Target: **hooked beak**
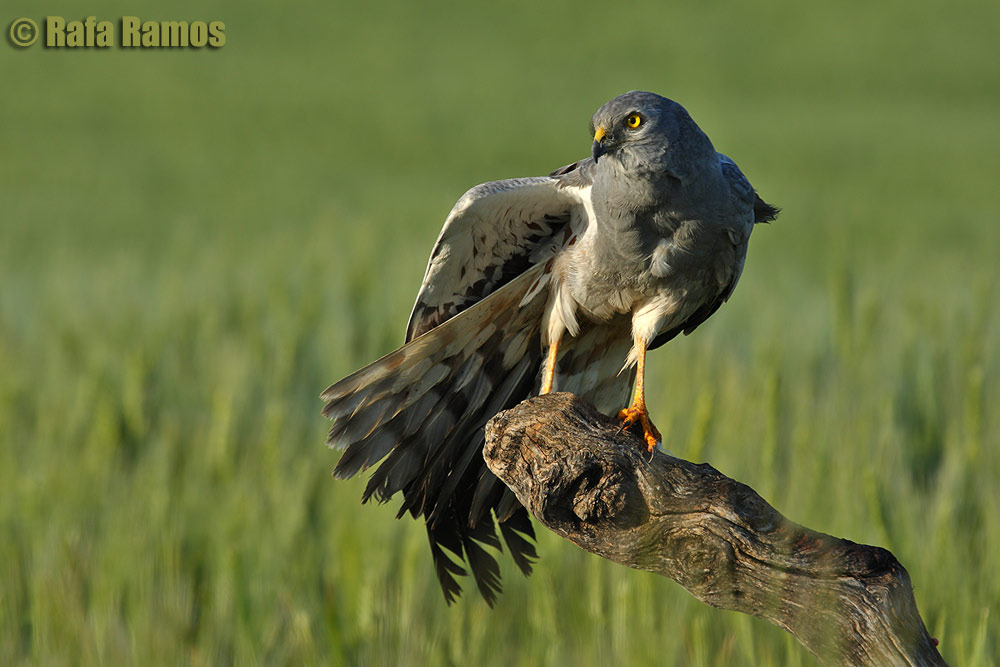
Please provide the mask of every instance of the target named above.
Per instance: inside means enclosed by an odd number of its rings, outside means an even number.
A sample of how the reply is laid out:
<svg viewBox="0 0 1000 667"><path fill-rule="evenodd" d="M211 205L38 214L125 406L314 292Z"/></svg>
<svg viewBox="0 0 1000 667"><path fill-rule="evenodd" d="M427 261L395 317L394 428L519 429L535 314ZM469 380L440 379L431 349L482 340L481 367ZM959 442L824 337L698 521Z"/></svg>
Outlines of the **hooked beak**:
<svg viewBox="0 0 1000 667"><path fill-rule="evenodd" d="M598 127L595 132L594 139L592 146L592 156L595 162L598 162L599 157L607 153L607 148L604 143L606 136L606 130L602 127Z"/></svg>

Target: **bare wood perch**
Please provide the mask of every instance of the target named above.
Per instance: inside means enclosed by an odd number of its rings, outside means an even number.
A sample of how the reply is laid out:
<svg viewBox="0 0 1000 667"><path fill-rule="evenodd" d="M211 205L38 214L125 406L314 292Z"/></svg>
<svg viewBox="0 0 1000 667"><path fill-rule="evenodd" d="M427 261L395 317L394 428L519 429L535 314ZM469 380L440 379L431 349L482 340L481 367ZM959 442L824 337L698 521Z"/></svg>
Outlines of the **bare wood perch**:
<svg viewBox="0 0 1000 667"><path fill-rule="evenodd" d="M786 629L823 663L847 665L945 665L919 615L907 572L889 551L822 534L787 520L749 487L726 477L707 464L695 464L657 452L650 459L640 438L628 432L618 433L618 423L571 394L561 393L532 398L493 418L486 428L484 456L489 467L543 525L582 548L621 564L670 577L700 600L712 606L749 613Z"/></svg>

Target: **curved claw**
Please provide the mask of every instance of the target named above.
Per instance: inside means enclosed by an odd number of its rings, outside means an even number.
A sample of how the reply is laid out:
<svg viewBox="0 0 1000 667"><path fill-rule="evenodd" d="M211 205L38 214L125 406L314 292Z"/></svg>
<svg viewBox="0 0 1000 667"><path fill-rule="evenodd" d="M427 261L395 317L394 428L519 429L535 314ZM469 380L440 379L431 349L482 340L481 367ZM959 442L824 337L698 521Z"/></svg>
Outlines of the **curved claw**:
<svg viewBox="0 0 1000 667"><path fill-rule="evenodd" d="M643 432L643 436L649 452L651 452L662 442L661 435L649 418L648 410L643 407L633 405L628 408L620 410L617 416L622 422L620 431L629 428L636 423L642 424Z"/></svg>

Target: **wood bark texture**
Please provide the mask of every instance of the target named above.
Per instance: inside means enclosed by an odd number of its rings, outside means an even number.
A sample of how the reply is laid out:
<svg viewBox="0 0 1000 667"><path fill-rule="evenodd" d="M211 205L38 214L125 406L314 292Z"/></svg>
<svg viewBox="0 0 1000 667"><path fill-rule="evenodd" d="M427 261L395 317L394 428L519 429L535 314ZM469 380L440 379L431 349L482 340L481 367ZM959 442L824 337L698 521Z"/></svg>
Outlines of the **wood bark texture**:
<svg viewBox="0 0 1000 667"><path fill-rule="evenodd" d="M918 612L907 572L889 551L816 532L787 520L748 486L724 476L708 464L693 464L658 451L650 455L641 439L572 394L558 393L532 398L494 417L487 426L484 456L488 466L543 525L584 549L623 565L668 576L708 605L755 615L787 630L825 665L945 665Z"/></svg>

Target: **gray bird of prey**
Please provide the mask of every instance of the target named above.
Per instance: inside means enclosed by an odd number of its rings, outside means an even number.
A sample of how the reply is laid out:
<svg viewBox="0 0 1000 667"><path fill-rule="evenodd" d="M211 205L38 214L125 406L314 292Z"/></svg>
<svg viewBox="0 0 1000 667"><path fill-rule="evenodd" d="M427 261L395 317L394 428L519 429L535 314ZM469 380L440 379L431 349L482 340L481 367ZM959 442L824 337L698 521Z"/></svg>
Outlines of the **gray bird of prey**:
<svg viewBox="0 0 1000 667"><path fill-rule="evenodd" d="M498 563L486 547L502 551L497 526L517 566L528 575L536 557L531 519L515 497L486 467L481 455L486 421L537 392L571 391L641 431L650 451L661 440L646 408L644 382L646 353L680 334L692 332L731 296L741 274L753 225L774 219L779 210L763 202L734 162L719 152L680 104L651 93L633 91L609 100L592 116L592 156L559 169L547 177L517 178L480 184L465 193L452 209L435 244L407 327L405 345L327 388L323 414L333 420L327 444L344 451L333 473L345 479L381 461L361 499L384 502L402 491L400 513L424 518L436 572L448 604L461 593L457 579L466 560L479 590L491 607L501 587Z"/></svg>

